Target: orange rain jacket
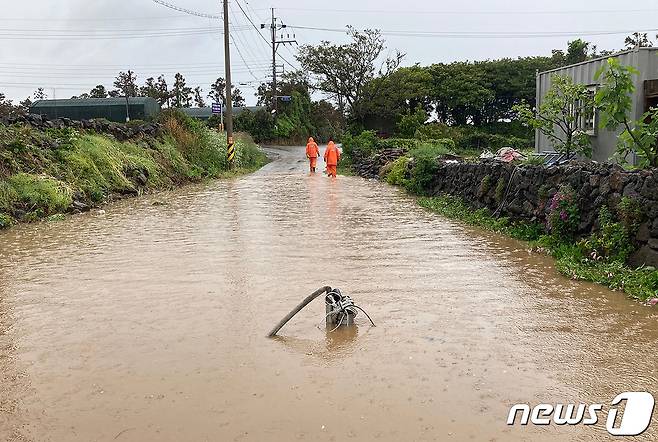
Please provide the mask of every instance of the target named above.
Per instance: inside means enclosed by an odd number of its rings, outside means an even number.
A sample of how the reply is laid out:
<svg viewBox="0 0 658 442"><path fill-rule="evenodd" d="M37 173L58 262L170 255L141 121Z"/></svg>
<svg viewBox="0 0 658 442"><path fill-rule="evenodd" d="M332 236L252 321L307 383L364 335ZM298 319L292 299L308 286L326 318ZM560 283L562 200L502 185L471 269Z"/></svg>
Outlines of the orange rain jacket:
<svg viewBox="0 0 658 442"><path fill-rule="evenodd" d="M340 152L337 146L333 142L329 142L324 154L324 159L325 163L329 166L336 166L340 158Z"/></svg>
<svg viewBox="0 0 658 442"><path fill-rule="evenodd" d="M316 158L320 156L319 148L312 137L308 139L308 143L306 147L306 156L309 158Z"/></svg>

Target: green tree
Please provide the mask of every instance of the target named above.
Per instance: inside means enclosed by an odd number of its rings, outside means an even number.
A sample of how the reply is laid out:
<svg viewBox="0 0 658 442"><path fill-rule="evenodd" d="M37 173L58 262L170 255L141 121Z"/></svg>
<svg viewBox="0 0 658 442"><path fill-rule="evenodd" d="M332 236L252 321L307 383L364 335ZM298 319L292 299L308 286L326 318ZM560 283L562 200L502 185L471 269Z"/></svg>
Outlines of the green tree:
<svg viewBox="0 0 658 442"><path fill-rule="evenodd" d="M405 138L413 138L416 132L420 127L424 125L428 118L427 113L420 106L415 112L402 116L401 120L397 125L397 131L399 136Z"/></svg>
<svg viewBox="0 0 658 442"><path fill-rule="evenodd" d="M639 165L643 167L658 167L658 109L651 109L643 115L640 120L634 121L629 117L633 106L632 96L635 90L633 75L639 75L638 70L631 66L624 66L615 58L609 58L607 64L596 73L596 79L601 81L601 85L596 94L595 103L600 113L600 126L609 130L616 131L621 126L623 130L618 139L617 152L623 162L634 151L640 159Z"/></svg>
<svg viewBox="0 0 658 442"><path fill-rule="evenodd" d="M633 49L637 47L653 47L653 43L648 37L647 33L636 32L631 35L625 38L625 45L626 49Z"/></svg>
<svg viewBox="0 0 658 442"><path fill-rule="evenodd" d="M118 95L126 97L136 97L138 94L137 78L134 72L130 70L126 72L120 72L116 78L113 85L119 93Z"/></svg>
<svg viewBox="0 0 658 442"><path fill-rule="evenodd" d="M107 98L107 93L106 89L104 85L98 85L92 89L89 93L89 97L92 98Z"/></svg>
<svg viewBox="0 0 658 442"><path fill-rule="evenodd" d="M46 100L48 97L46 93L45 92L43 87L39 87L34 93L33 96L34 100Z"/></svg>
<svg viewBox="0 0 658 442"><path fill-rule="evenodd" d="M160 75L157 80L156 84L158 100L159 104L162 106L166 105L167 107L171 107L171 103L172 95L169 90L168 85L166 79L164 75Z"/></svg>
<svg viewBox="0 0 658 442"><path fill-rule="evenodd" d="M224 78L220 77L210 86L210 91L207 96L214 103L220 103L225 106L226 102L226 82ZM241 91L232 84L232 105L235 107L241 107L245 105L245 100L243 96Z"/></svg>
<svg viewBox="0 0 658 442"><path fill-rule="evenodd" d="M364 115L363 110L364 105L370 97L366 95L368 83L377 75L386 75L395 70L403 58L402 54L398 53L393 57L385 59L383 64L384 68L377 70L376 63L385 49L385 42L380 32L376 30L359 31L348 26L348 35L351 39L351 43L343 44L333 44L326 41L317 46L305 45L300 48L297 58L305 71L309 72L315 77L314 88L328 95L337 102L342 112L347 113L356 121L362 123Z"/></svg>
<svg viewBox="0 0 658 442"><path fill-rule="evenodd" d="M591 93L585 85L575 83L570 77L555 75L552 79L551 89L545 95L538 109L534 110L527 104L516 105L514 108L522 122L539 131L550 139L556 151L569 155L575 153L591 155L591 141L588 135L581 130L581 122L584 116L589 115L593 112L594 98Z"/></svg>
<svg viewBox="0 0 658 442"><path fill-rule="evenodd" d="M158 100L159 96L159 91L154 77L150 77L146 79L144 86L140 86L139 92L140 96L153 98Z"/></svg>
<svg viewBox="0 0 658 442"><path fill-rule="evenodd" d="M225 100L226 82L223 77L219 77L210 87L210 91L207 96L214 103L220 103L223 105L225 104Z"/></svg>
<svg viewBox="0 0 658 442"><path fill-rule="evenodd" d="M432 77L427 68L416 66L400 68L386 76L378 77L371 80L367 86L367 94L370 98L362 107L366 128L375 129L388 133L392 132L402 116L414 112L417 108L421 108L429 112L432 109L430 95L432 83Z"/></svg>
<svg viewBox="0 0 658 442"><path fill-rule="evenodd" d="M576 40L568 42L568 48L567 53L565 59L565 63L568 65L579 63L588 60L588 52L590 47L590 43L580 39L576 39Z"/></svg>
<svg viewBox="0 0 658 442"><path fill-rule="evenodd" d="M174 83L171 94L172 94L173 106L177 108L187 108L191 107L192 99L192 89L186 85L185 77L180 73L176 73Z"/></svg>
<svg viewBox="0 0 658 442"><path fill-rule="evenodd" d="M465 125L469 123L480 125L484 119L484 110L488 104L493 102L496 94L492 90L480 65L476 65L466 62L459 62L448 65L440 64L431 66L430 71L433 77L432 101L434 102L439 119L444 122L450 124Z"/></svg>
<svg viewBox="0 0 658 442"><path fill-rule="evenodd" d="M205 100L204 100L202 95L203 91L202 91L201 87L197 86L194 90L194 101L196 106L200 108L207 106L206 105Z"/></svg>
<svg viewBox="0 0 658 442"><path fill-rule="evenodd" d="M14 107L11 100L6 97L3 93L0 93L0 117L6 117L11 115L14 111Z"/></svg>
<svg viewBox="0 0 658 442"><path fill-rule="evenodd" d="M233 89L232 87L232 103L233 107L243 107L247 104L244 98L240 89L234 87Z"/></svg>

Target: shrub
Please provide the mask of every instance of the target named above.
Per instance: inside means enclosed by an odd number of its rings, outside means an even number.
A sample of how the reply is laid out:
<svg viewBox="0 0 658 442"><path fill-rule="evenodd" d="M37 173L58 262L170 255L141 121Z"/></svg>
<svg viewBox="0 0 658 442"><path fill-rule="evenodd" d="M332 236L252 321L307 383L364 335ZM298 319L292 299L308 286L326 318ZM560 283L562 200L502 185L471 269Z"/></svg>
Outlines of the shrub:
<svg viewBox="0 0 658 442"><path fill-rule="evenodd" d="M406 187L407 183L406 175L408 167L409 162L409 158L403 156L399 158L391 164L390 169L386 175L386 182L392 185L396 185Z"/></svg>
<svg viewBox="0 0 658 442"><path fill-rule="evenodd" d="M641 206L638 200L625 196L620 199L621 200L617 207L617 213L620 220L627 229L631 232L635 231L639 226L642 221L644 214Z"/></svg>
<svg viewBox="0 0 658 442"><path fill-rule="evenodd" d="M461 149L480 150L489 149L494 151L504 147L511 147L517 149L524 149L531 145L531 141L530 140L513 136L505 136L497 134L491 134L479 131L468 131L457 138L457 146Z"/></svg>
<svg viewBox="0 0 658 442"><path fill-rule="evenodd" d="M604 205L599 212L599 230L586 239L581 240L578 244L580 249L584 256L594 260L601 260L625 262L633 251L634 247L630 232L625 225L619 222L614 222L611 211Z"/></svg>
<svg viewBox="0 0 658 442"><path fill-rule="evenodd" d="M10 228L13 224L13 218L9 215L4 213L0 213L0 229Z"/></svg>
<svg viewBox="0 0 658 442"><path fill-rule="evenodd" d="M433 139L454 138L458 129L453 128L441 123L432 123L421 126L417 129L413 137L422 141Z"/></svg>
<svg viewBox="0 0 658 442"><path fill-rule="evenodd" d="M420 195L425 195L430 193L431 184L439 167L437 159L439 156L449 153L447 149L442 145L438 145L422 144L422 145L410 151L409 154L413 161L413 165L410 174L410 178L407 184L407 189L411 192Z"/></svg>
<svg viewBox="0 0 658 442"><path fill-rule="evenodd" d="M566 185L561 187L551 200L547 220L547 228L549 232L559 239L572 239L577 232L580 219L579 209L575 200L575 193L571 187Z"/></svg>
<svg viewBox="0 0 658 442"><path fill-rule="evenodd" d="M381 139L377 140L376 145L377 149L398 148L404 149L408 151L419 146L420 142L418 140L411 138L391 138L387 139Z"/></svg>
<svg viewBox="0 0 658 442"><path fill-rule="evenodd" d="M8 182L4 181L0 181L0 211L10 212L13 205L17 198L16 191Z"/></svg>
<svg viewBox="0 0 658 442"><path fill-rule="evenodd" d="M403 115L401 119L397 125L397 134L403 137L409 138L413 137L418 129L423 126L427 119L427 113L420 106L414 113Z"/></svg>
<svg viewBox="0 0 658 442"><path fill-rule="evenodd" d="M375 131L362 131L358 136L353 136L349 134L343 137L343 151L347 156L352 157L369 156L373 154L376 148L378 141Z"/></svg>

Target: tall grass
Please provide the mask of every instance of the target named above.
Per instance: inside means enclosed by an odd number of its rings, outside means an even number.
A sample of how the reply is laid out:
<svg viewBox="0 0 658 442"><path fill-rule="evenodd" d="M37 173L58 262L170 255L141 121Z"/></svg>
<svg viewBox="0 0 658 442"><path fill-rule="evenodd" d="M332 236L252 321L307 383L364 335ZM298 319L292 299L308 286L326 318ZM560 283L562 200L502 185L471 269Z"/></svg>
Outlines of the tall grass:
<svg viewBox="0 0 658 442"><path fill-rule="evenodd" d="M163 119L164 134L158 138L141 139L134 142L120 142L111 137L89 133L79 133L74 130L43 132L27 127L0 125L0 228L10 226L14 219L29 221L70 210L74 200L90 205L104 202L114 194L140 194L152 190L168 188L186 182L255 170L265 164L267 158L249 136L244 134L236 134L236 168L231 171L227 158L227 145L225 137L201 123L177 113L166 113Z"/></svg>

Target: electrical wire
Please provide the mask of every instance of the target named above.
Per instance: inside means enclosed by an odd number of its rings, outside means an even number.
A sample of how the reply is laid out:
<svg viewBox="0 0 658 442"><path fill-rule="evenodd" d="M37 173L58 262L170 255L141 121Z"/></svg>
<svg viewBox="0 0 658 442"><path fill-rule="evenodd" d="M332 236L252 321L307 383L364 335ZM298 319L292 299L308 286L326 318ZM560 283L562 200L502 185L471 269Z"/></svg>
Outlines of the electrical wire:
<svg viewBox="0 0 658 442"><path fill-rule="evenodd" d="M235 0L235 2L238 6L249 22L252 26L257 32L260 37L270 46L272 44L261 34L260 30L246 12L238 0ZM280 55L279 56L280 58L294 69L298 69L284 57Z"/></svg>
<svg viewBox="0 0 658 442"><path fill-rule="evenodd" d="M573 10L569 11L529 10L523 11L515 10L493 11L457 11L453 10L445 11L418 10L412 9L405 10L401 9L394 10L360 9L341 9L319 8L309 8L279 7L280 10L315 12L354 13L381 14L392 14L399 15L403 14L422 15L518 15L545 15L600 14L644 13L653 13L658 12L658 9L630 9L608 10Z"/></svg>
<svg viewBox="0 0 658 442"><path fill-rule="evenodd" d="M625 34L640 32L644 33L657 32L658 28L654 29L638 30L590 31L567 31L533 32L489 32L445 31L416 31L386 30L380 31L382 35L406 37L452 38L534 38L557 37L588 36L595 36ZM306 26L287 25L290 28L308 30L345 33L348 29L332 28L325 28Z"/></svg>
<svg viewBox="0 0 658 442"><path fill-rule="evenodd" d="M206 18L219 20L223 19L223 15L217 15L204 13L191 10L183 8L173 4L171 4L162 0L151 0L155 3L170 9L190 15Z"/></svg>

